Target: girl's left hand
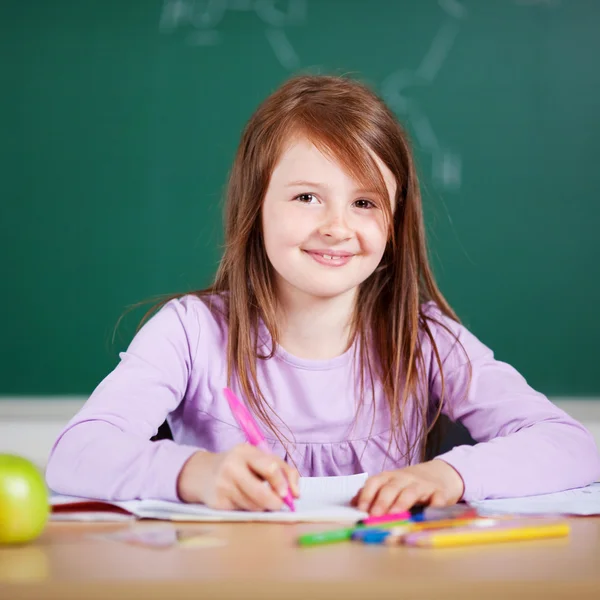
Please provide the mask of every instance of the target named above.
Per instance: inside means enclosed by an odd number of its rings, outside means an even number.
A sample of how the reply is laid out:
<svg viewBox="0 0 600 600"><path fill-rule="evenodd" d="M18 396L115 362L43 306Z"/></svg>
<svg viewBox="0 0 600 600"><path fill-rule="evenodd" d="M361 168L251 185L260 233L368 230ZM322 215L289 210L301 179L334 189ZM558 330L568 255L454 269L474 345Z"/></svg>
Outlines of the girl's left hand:
<svg viewBox="0 0 600 600"><path fill-rule="evenodd" d="M425 504L438 507L451 505L457 503L461 499L464 492L464 484L462 478L454 468L442 460L435 459L430 461L396 470L383 472L368 479L363 487L352 500L352 504L359 509L374 516L405 511L417 504Z"/></svg>

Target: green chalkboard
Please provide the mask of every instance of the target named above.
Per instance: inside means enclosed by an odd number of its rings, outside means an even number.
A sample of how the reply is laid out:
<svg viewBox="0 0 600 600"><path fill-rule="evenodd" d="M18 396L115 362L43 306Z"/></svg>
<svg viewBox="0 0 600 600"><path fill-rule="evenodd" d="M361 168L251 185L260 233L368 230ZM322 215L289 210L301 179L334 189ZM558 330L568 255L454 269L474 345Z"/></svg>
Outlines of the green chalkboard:
<svg viewBox="0 0 600 600"><path fill-rule="evenodd" d="M259 102L289 75L300 70L327 73L353 73L376 88L406 124L414 142L423 183L432 258L441 287L466 324L503 359L515 365L534 386L551 395L600 395L599 317L600 131L600 3L595 0L164 0L4 0L0 4L0 47L3 59L0 101L1 161L0 251L2 260L0 395L87 394L115 364L141 312L126 319L123 336L111 344L112 328L126 307L152 296L202 287L210 282L220 255L222 192L241 129Z"/></svg>

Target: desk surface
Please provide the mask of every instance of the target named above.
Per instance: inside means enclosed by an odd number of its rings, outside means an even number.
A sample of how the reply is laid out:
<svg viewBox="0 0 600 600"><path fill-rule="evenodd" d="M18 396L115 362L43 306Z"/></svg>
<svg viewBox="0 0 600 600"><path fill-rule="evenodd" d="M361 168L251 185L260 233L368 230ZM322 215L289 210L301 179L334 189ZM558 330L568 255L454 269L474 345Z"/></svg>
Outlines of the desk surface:
<svg viewBox="0 0 600 600"><path fill-rule="evenodd" d="M39 540L27 546L0 549L0 598L103 598L173 599L178 598L250 598L291 600L297 598L343 598L347 600L377 598L428 597L444 599L519 598L600 598L600 518L573 518L570 538L445 549L391 548L350 542L311 548L298 548L294 542L299 533L327 528L333 525L253 524L160 524L167 526L196 529L222 541L223 545L216 547L154 549L103 539L96 536L128 527L156 527L156 522L139 522L132 524L92 524L51 522Z"/></svg>

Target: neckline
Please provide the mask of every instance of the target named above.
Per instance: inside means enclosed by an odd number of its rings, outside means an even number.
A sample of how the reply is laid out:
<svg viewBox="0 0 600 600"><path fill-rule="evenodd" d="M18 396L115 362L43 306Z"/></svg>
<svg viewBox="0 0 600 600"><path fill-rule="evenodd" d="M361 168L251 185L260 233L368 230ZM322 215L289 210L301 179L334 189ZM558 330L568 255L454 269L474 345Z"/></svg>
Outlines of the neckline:
<svg viewBox="0 0 600 600"><path fill-rule="evenodd" d="M296 356L292 354L279 345L276 348L274 354L278 359L295 367L307 370L329 370L345 366L350 360L355 348L354 342L345 352L330 359L309 359Z"/></svg>
<svg viewBox="0 0 600 600"><path fill-rule="evenodd" d="M351 359L356 346L356 339L347 350L341 354L330 359L313 359L303 358L293 355L278 344L273 352L273 356L282 361L294 367L303 369L316 371L323 370L329 370L341 367L347 365ZM267 355L272 347L273 341L269 331L262 319L259 319L259 344Z"/></svg>

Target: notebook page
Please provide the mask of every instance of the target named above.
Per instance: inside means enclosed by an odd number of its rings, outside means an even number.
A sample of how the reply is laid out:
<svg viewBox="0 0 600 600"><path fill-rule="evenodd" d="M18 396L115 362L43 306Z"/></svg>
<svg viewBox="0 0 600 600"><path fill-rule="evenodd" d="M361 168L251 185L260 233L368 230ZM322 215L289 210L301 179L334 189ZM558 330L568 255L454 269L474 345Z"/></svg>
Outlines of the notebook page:
<svg viewBox="0 0 600 600"><path fill-rule="evenodd" d="M150 500L115 503L142 518L156 518L177 521L257 521L280 522L354 522L369 515L348 505L350 501L369 476L364 473L348 476L300 478L301 497L295 501L296 512L291 512L286 506L282 511L264 512L236 511L218 511L199 504L191 504L175 503L157 500Z"/></svg>
<svg viewBox="0 0 600 600"><path fill-rule="evenodd" d="M581 515L600 515L600 483L596 483L589 486L555 493L518 498L485 500L470 503L481 515L488 516L507 514L545 515L550 514Z"/></svg>
<svg viewBox="0 0 600 600"><path fill-rule="evenodd" d="M369 475L365 473L355 475L331 477L310 477L300 478L300 498L296 500L295 504L297 510L309 511L327 506L346 506L354 496L363 486Z"/></svg>

